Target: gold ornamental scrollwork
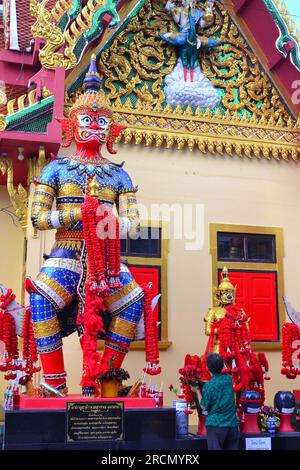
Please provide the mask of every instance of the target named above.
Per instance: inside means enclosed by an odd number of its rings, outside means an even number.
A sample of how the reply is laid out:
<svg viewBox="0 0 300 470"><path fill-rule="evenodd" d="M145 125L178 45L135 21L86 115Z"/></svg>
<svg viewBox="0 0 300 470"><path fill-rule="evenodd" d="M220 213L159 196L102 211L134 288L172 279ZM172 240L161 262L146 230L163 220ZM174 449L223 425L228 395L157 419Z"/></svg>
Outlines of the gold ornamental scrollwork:
<svg viewBox="0 0 300 470"><path fill-rule="evenodd" d="M39 148L39 152L38 157L29 157L27 161L28 172L27 175L27 182L28 186L36 179L38 179L43 169L48 162L46 158L45 148L42 144Z"/></svg>
<svg viewBox="0 0 300 470"><path fill-rule="evenodd" d="M118 21L118 15L115 8L117 2L112 0L88 0L84 3L79 0L57 0L52 8L49 0L30 0L30 10L31 14L36 20L31 29L33 37L41 38L45 43L40 50L39 55L39 59L42 65L47 69L53 70L59 67L63 67L68 70L74 67L80 59L82 53L89 42L95 39L101 32L101 25L102 17L107 13L114 17L114 21ZM61 21L65 25L62 27Z"/></svg>
<svg viewBox="0 0 300 470"><path fill-rule="evenodd" d="M104 87L111 102L128 97L132 100L133 107L136 104L155 106L164 103L165 97L163 90L164 79L166 75L172 71L176 63L176 55L174 49L163 47L158 31L168 28L170 21L170 17L158 1L146 1L144 6L128 25L117 37L108 50L102 53L99 65L103 78Z"/></svg>
<svg viewBox="0 0 300 470"><path fill-rule="evenodd" d="M15 188L13 182L13 168L12 161L4 157L0 157L0 171L3 175L7 174L7 190L13 207L16 215L20 223L22 229L26 234L27 227L28 205L28 194L25 188L19 183L18 188Z"/></svg>
<svg viewBox="0 0 300 470"><path fill-rule="evenodd" d="M65 33L57 25L53 14L46 7L48 0L43 0L40 2L37 0L30 0L30 9L31 15L35 17L36 21L32 27L32 31L33 37L38 37L44 39L46 42L45 46L40 50L39 57L40 62L46 69L54 69L58 67L63 67L67 69L73 67L76 63L76 58L69 48L66 48L63 53L57 51L65 45L66 40ZM62 9L61 16L65 13L66 9Z"/></svg>
<svg viewBox="0 0 300 470"><path fill-rule="evenodd" d="M2 114L0 114L0 132L5 130L6 128L6 119L4 115Z"/></svg>
<svg viewBox="0 0 300 470"><path fill-rule="evenodd" d="M6 91L4 91L0 89L0 105L2 106L6 104L7 102L7 96L5 92Z"/></svg>

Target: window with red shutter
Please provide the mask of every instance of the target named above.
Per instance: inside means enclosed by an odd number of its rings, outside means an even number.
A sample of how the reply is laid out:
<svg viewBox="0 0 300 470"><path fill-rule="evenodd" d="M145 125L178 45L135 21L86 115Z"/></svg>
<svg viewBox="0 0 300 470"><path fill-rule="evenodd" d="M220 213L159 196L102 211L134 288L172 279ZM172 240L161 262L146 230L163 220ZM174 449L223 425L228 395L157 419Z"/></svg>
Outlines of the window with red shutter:
<svg viewBox="0 0 300 470"><path fill-rule="evenodd" d="M253 341L279 341L279 320L277 294L277 272L258 272L240 271L230 270L230 279L233 285L237 287L236 294L236 303L239 307L243 308L250 317L250 326L251 336ZM221 269L219 272L219 278L221 281Z"/></svg>
<svg viewBox="0 0 300 470"><path fill-rule="evenodd" d="M221 278L221 273L224 266L228 268L231 282L237 286L236 297L236 304L245 310L250 318L250 327L252 340L259 349L280 349L280 335L281 327L285 318L285 312L282 299L283 295L283 232L281 228L271 227L242 226L225 224L210 224L210 250L212 257L212 271L213 285L217 285Z"/></svg>

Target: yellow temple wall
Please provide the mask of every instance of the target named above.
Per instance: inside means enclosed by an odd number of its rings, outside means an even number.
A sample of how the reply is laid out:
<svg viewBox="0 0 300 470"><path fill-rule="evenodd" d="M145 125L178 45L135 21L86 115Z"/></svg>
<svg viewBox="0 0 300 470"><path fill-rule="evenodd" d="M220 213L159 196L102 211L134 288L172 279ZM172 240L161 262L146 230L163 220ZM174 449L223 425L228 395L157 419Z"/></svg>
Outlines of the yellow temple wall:
<svg viewBox="0 0 300 470"><path fill-rule="evenodd" d="M0 284L4 284L8 288L12 288L18 299L21 300L23 280L24 262L23 264L24 250L24 234L16 218L13 218L2 209L7 207L10 212L14 213L6 188L0 185L0 269Z"/></svg>
<svg viewBox="0 0 300 470"><path fill-rule="evenodd" d="M138 201L148 207L153 203L204 204L204 241L202 249L195 251L186 251L186 240L170 240L168 279L169 340L173 343L169 350L161 352L162 376L156 381L164 383L166 403L170 403L175 396L166 390L170 383L178 384L178 369L182 364L186 353L203 354L206 344L203 317L211 303L211 257L209 253L209 223L227 223L243 225L282 227L284 238L284 277L285 293L296 308L300 309L299 269L300 259L300 176L297 164L283 162L204 155L186 150L164 149L140 146L120 145L119 154L111 159L116 162L126 160L125 168L131 176L134 183L139 185ZM1 249L0 282L13 287L20 297L20 279L22 272L22 231L14 226L8 217L0 214L0 231ZM81 372L81 353L77 335L75 334L65 340L65 357L69 380L69 387L72 392L78 392ZM300 388L300 380L289 381L281 376L281 352L267 352L270 364L272 381L266 382L267 403L271 404L276 390ZM36 275L42 251L49 252L54 236L52 231L35 239L29 234L27 265L29 275ZM132 383L139 376L144 364L144 351L130 351L124 366L130 371ZM5 189L0 189L0 206L9 205Z"/></svg>
<svg viewBox="0 0 300 470"><path fill-rule="evenodd" d="M24 270L24 235L22 230L17 221L13 221L12 217L3 211L1 210L4 208L9 208L9 210L13 212L7 191L5 187L0 186L0 284L4 285L8 288L12 288L17 297L17 300L21 301L22 295L23 278ZM5 386L5 382L3 378L3 374L0 375L0 397L3 397Z"/></svg>

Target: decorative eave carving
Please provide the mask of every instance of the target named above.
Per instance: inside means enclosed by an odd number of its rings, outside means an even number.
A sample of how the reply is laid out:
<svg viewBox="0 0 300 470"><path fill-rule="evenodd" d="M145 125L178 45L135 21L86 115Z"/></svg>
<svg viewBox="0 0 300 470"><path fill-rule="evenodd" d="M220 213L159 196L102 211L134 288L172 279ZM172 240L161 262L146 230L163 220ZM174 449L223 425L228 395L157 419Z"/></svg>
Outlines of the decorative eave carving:
<svg viewBox="0 0 300 470"><path fill-rule="evenodd" d="M236 154L241 156L281 160L292 160L297 161L300 154L300 119L295 125L291 118L288 126L279 118L276 122L273 116L267 120L264 116L259 118L254 115L250 119L245 116L241 119L237 112L232 114L228 112L223 116L219 110L214 114L208 109L203 115L199 109L194 115L190 107L184 111L178 106L174 111L169 105L163 110L159 107L153 110L146 108L132 108L130 104L122 105L118 99L113 106L116 121L128 127L119 139L126 143L133 142L137 144L155 145L157 147L163 146L167 148L175 147L181 149L187 146L191 151L198 147L201 152L232 156Z"/></svg>
<svg viewBox="0 0 300 470"><path fill-rule="evenodd" d="M41 49L39 55L39 59L44 68L52 70L62 66L66 69L72 69L80 60L88 44L100 36L103 30L102 18L107 14L112 17L110 27L115 27L118 23L120 19L117 10L118 0L89 0L83 5L81 0L57 0L52 9L47 5L47 0L40 1L36 0L30 0L30 8L31 14L36 20L32 28L33 37L41 38L45 41L45 45Z"/></svg>
<svg viewBox="0 0 300 470"><path fill-rule="evenodd" d="M1 156L0 159L0 172L2 175L6 175L7 180L6 184L11 203L15 212L16 216L25 235L26 236L28 225L28 205L29 195L27 190L20 183L16 189L13 183L13 177L14 173L13 168L13 163L11 159ZM38 157L28 159L28 178L27 184L30 185L34 179L39 177L42 170L47 163L44 146L40 146Z"/></svg>
<svg viewBox="0 0 300 470"><path fill-rule="evenodd" d="M26 189L19 183L18 188L15 188L13 182L13 165L11 160L4 157L0 157L0 171L3 175L7 174L7 190L13 207L16 215L20 223L22 229L25 234L27 229L28 213L28 194Z"/></svg>

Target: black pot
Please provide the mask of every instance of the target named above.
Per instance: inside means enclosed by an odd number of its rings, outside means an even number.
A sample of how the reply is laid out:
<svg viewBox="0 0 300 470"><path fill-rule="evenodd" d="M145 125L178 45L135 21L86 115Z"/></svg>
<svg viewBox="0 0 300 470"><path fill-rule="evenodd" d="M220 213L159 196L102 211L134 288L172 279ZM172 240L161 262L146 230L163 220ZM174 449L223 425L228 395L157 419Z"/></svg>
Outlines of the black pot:
<svg viewBox="0 0 300 470"><path fill-rule="evenodd" d="M278 391L275 396L274 399L274 407L278 409L278 411L282 414L292 414L294 410L295 406L295 398L293 393L289 391Z"/></svg>
<svg viewBox="0 0 300 470"><path fill-rule="evenodd" d="M247 414L258 414L262 403L261 396L261 394L257 391L248 390L242 392L240 398L240 402L242 407L242 411Z"/></svg>

